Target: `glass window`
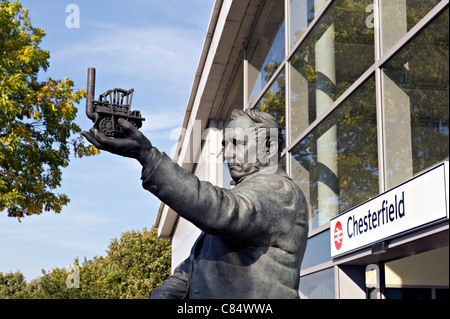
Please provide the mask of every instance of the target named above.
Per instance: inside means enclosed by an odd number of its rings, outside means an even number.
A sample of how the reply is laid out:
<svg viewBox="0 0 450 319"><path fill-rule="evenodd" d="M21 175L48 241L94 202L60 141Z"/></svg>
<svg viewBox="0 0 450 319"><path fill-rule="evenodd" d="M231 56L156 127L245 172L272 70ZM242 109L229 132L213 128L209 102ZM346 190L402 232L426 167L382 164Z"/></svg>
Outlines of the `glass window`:
<svg viewBox="0 0 450 319"><path fill-rule="evenodd" d="M449 10L447 9L423 30L407 45L389 61L383 66L383 100L385 112L386 178L386 187L391 188L441 161L449 158L449 25Z"/></svg>
<svg viewBox="0 0 450 319"><path fill-rule="evenodd" d="M328 230L315 236L308 239L307 245L304 257L302 262L301 269L305 269L322 263L330 260L331 253L330 244L330 231Z"/></svg>
<svg viewBox="0 0 450 319"><path fill-rule="evenodd" d="M292 48L302 35L314 18L320 11L327 0L290 0L289 14L290 18L290 48Z"/></svg>
<svg viewBox="0 0 450 319"><path fill-rule="evenodd" d="M257 110L270 113L277 119L280 124L282 128L282 133L285 141L286 136L285 125L285 73L283 69L270 87L265 93L258 104L255 107Z"/></svg>
<svg viewBox="0 0 450 319"><path fill-rule="evenodd" d="M290 114L291 140L295 139L303 130L332 105L335 100L369 68L374 62L374 29L366 24L366 7L372 4L372 0L348 1L335 0L330 6L315 26L290 61L290 85L291 92L290 96L291 108Z"/></svg>
<svg viewBox="0 0 450 319"><path fill-rule="evenodd" d="M300 186L308 202L310 210L309 220L310 230L325 223L342 212L378 194L379 187L378 182L377 133L375 93L375 82L373 77L364 83L345 101L297 145L292 150L291 178Z"/></svg>
<svg viewBox="0 0 450 319"><path fill-rule="evenodd" d="M248 106L252 105L256 100L271 77L285 58L285 37L284 14L284 1L274 0L266 0L247 47L248 71L248 79L249 97Z"/></svg>
<svg viewBox="0 0 450 319"><path fill-rule="evenodd" d="M428 288L386 288L384 293L386 299L407 299L411 300L412 299L421 300L432 299L432 290Z"/></svg>
<svg viewBox="0 0 450 319"><path fill-rule="evenodd" d="M381 38L382 54L384 54L428 13L441 0L380 0L381 14Z"/></svg>
<svg viewBox="0 0 450 319"><path fill-rule="evenodd" d="M334 267L329 269L301 277L299 287L299 294L301 299L335 299Z"/></svg>

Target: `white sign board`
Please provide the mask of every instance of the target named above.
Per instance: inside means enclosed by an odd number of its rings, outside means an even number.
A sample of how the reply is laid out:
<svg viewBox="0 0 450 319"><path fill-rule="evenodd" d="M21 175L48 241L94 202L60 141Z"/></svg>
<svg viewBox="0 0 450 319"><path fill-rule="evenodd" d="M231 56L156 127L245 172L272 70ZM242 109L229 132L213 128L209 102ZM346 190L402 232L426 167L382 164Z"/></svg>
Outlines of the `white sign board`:
<svg viewBox="0 0 450 319"><path fill-rule="evenodd" d="M440 220L448 219L448 162L445 162L378 196L334 218L330 222L331 256L333 258L370 245Z"/></svg>

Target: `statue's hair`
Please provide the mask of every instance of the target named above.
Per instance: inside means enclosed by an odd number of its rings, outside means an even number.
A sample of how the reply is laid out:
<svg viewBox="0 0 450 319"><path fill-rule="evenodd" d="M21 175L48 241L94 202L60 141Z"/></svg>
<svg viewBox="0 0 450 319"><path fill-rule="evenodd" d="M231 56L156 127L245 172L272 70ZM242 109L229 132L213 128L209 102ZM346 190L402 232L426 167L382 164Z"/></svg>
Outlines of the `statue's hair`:
<svg viewBox="0 0 450 319"><path fill-rule="evenodd" d="M272 114L265 112L260 112L253 109L247 109L244 111L240 109L234 109L231 113L231 119L235 120L236 119L242 116L247 116L254 124L255 130L266 129L266 135L268 139L270 136L270 129L277 129L278 137L278 152L280 155L283 147L283 140L282 129L278 122Z"/></svg>

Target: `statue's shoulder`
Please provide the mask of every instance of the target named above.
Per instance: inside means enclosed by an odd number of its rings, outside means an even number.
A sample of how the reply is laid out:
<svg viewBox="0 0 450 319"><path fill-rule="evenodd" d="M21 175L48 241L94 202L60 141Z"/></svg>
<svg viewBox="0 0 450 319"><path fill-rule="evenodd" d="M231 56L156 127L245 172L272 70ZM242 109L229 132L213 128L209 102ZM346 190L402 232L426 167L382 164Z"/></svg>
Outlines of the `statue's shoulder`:
<svg viewBox="0 0 450 319"><path fill-rule="evenodd" d="M289 189L297 186L287 175L283 169L277 169L271 172L270 171L260 172L251 176L245 180L242 184L242 186L257 189L264 191L273 191Z"/></svg>

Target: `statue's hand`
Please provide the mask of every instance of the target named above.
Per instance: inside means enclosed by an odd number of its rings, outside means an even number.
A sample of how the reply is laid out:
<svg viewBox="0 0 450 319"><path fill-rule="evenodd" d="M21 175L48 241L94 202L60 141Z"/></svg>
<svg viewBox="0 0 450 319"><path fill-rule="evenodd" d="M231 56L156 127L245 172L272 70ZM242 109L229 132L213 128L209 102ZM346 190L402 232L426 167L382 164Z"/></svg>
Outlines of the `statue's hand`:
<svg viewBox="0 0 450 319"><path fill-rule="evenodd" d="M137 159L142 165L146 164L150 155L150 151L152 148L152 144L137 128L124 119L119 119L118 123L123 129L127 133L128 137L115 139L107 137L104 133L92 127L89 132L82 132L83 136L96 147L99 149L108 151L114 154Z"/></svg>

